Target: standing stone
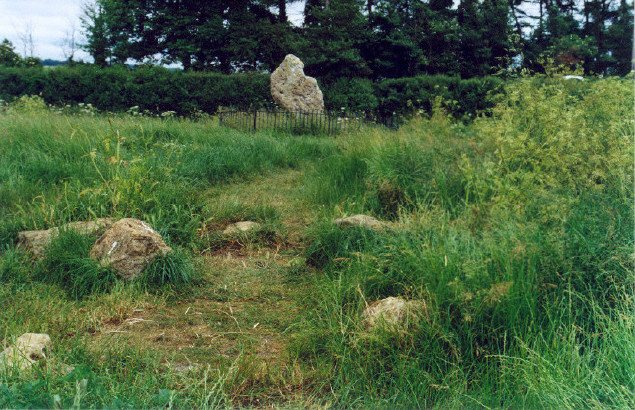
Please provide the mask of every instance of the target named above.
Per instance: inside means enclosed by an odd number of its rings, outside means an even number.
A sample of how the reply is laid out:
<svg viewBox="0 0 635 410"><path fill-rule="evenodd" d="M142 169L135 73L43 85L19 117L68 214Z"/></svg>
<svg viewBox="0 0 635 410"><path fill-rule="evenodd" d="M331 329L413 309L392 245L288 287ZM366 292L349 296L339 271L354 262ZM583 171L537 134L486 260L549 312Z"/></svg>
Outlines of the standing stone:
<svg viewBox="0 0 635 410"><path fill-rule="evenodd" d="M281 65L275 70L271 76L271 91L274 101L287 110L292 111L320 111L324 109L323 95L318 86L317 82L314 78L306 76L303 71L304 65L299 58L289 53L285 58Z"/></svg>
<svg viewBox="0 0 635 410"><path fill-rule="evenodd" d="M90 253L91 258L101 261L102 264L110 266L116 270L119 275L125 279L134 279L138 277L148 264L159 254L164 255L172 250L165 243L157 232L144 222L136 219L126 218L118 221L107 231L101 236L93 247Z"/></svg>

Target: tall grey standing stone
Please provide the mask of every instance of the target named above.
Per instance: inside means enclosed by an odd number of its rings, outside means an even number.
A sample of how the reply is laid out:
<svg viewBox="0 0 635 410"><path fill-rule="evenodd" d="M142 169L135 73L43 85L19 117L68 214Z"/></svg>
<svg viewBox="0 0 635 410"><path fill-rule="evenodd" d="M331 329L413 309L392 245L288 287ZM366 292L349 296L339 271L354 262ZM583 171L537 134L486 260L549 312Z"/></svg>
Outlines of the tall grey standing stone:
<svg viewBox="0 0 635 410"><path fill-rule="evenodd" d="M280 66L275 70L271 76L271 90L272 96L275 102L287 110L292 111L320 111L324 109L323 95L315 79L305 75L303 70L304 65L300 59L292 54L288 54Z"/></svg>

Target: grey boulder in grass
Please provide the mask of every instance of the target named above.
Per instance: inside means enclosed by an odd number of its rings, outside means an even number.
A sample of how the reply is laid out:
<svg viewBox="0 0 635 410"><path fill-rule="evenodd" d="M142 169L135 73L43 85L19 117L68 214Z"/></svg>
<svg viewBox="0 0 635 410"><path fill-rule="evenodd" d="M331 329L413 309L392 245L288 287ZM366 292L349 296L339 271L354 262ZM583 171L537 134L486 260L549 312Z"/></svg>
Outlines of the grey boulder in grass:
<svg viewBox="0 0 635 410"><path fill-rule="evenodd" d="M375 329L383 326L393 330L397 330L401 328L406 328L419 322L422 317L427 316L427 306L424 300L406 300L400 297L389 297L369 304L363 312L361 316L363 325L369 329Z"/></svg>
<svg viewBox="0 0 635 410"><path fill-rule="evenodd" d="M108 228L113 224L114 220L109 218L100 218L93 221L84 221L72 222L59 227L54 227L47 230L21 231L18 235L17 246L27 250L37 259L42 257L46 248L53 238L57 237L60 230L73 230L81 234L95 235Z"/></svg>
<svg viewBox="0 0 635 410"><path fill-rule="evenodd" d="M272 73L270 83L271 93L275 102L284 108L289 111L320 111L324 110L323 95L319 87L315 78L306 76L303 70L304 65L299 58L289 53L279 67Z"/></svg>
<svg viewBox="0 0 635 410"><path fill-rule="evenodd" d="M263 227L259 223L251 221L240 221L242 222L237 222L228 226L223 232L223 234L228 235L238 234L242 233L246 233L260 230Z"/></svg>
<svg viewBox="0 0 635 410"><path fill-rule="evenodd" d="M341 228L360 227L368 228L374 230L382 230L388 226L386 222L382 221L370 216L361 214L357 214L349 217L335 219L333 222L335 225Z"/></svg>
<svg viewBox="0 0 635 410"><path fill-rule="evenodd" d="M18 338L13 346L6 348L0 355L0 370L17 368L23 370L30 368L33 364L47 359L47 354L52 346L50 337L46 334L29 333L25 333Z"/></svg>
<svg viewBox="0 0 635 410"><path fill-rule="evenodd" d="M112 267L122 278L129 280L137 278L150 262L158 255L164 255L172 250L165 243L159 234L146 223L137 219L125 218L114 223L111 228L104 233L95 244L90 253L90 257L99 261L104 265Z"/></svg>

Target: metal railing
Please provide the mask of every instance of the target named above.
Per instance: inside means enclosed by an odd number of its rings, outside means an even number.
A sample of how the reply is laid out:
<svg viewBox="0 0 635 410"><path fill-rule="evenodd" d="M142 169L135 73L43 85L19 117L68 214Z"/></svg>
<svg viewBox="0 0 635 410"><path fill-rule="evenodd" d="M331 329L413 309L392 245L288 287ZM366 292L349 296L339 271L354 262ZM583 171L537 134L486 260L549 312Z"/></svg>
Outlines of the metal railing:
<svg viewBox="0 0 635 410"><path fill-rule="evenodd" d="M281 130L296 134L323 134L330 135L339 134L342 130L359 129L365 126L385 126L391 128L398 128L400 124L395 118L378 118L368 113L360 113L325 111L300 111L294 112L273 108L261 108L257 109L225 109L219 110L220 124L244 131L254 131L270 129L275 130Z"/></svg>

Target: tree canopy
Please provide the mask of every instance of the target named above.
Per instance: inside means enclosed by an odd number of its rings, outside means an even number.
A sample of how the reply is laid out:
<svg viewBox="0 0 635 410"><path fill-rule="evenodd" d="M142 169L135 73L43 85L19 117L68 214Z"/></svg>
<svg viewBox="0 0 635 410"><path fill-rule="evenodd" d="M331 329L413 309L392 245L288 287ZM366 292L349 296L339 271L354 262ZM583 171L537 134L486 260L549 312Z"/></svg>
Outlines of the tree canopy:
<svg viewBox="0 0 635 410"><path fill-rule="evenodd" d="M84 8L83 25L87 40L85 47L98 65L121 64L131 61L143 63L180 63L185 70L225 72L272 71L289 52L302 58L310 74L326 78L360 78L381 79L440 73L468 77L492 74L504 68L524 66L537 71L544 70L545 60L569 70L581 68L587 73L624 74L630 71L633 34L633 10L626 0L587 0L580 3L570 0L461 0L456 4L449 0L304 0L304 24L298 28L288 21L287 7L298 0L96 0Z"/></svg>

